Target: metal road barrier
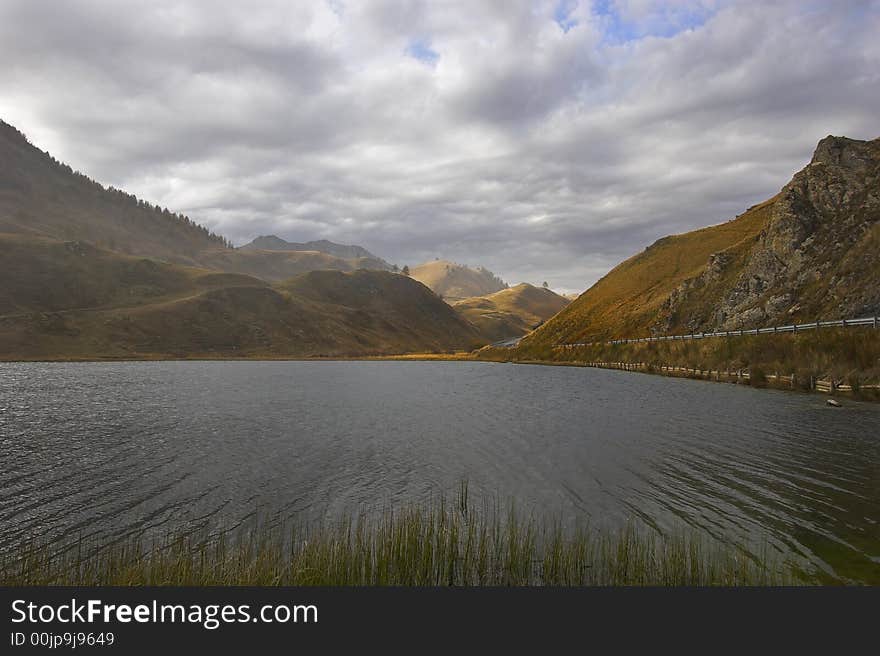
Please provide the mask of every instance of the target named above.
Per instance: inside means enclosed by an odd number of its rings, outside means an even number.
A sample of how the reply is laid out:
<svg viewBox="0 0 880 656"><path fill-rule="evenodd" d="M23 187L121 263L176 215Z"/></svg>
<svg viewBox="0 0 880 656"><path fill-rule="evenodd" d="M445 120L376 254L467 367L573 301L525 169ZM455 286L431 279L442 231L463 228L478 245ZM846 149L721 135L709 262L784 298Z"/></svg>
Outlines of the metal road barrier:
<svg viewBox="0 0 880 656"><path fill-rule="evenodd" d="M571 348L607 344L611 345L620 344L667 341L668 340L682 340L701 339L717 337L729 337L784 333L795 333L826 328L844 328L868 326L876 329L880 324L880 317L875 316L862 318L811 322L811 323L750 329L746 329L659 336L640 338L617 339L605 341L559 344L555 348Z"/></svg>

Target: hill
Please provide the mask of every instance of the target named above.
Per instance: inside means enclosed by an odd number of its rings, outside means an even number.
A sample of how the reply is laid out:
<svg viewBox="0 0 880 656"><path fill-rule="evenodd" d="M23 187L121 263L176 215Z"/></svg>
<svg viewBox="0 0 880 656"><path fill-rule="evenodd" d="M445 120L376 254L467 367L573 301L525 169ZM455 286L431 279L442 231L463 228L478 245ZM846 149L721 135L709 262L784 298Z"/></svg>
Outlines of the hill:
<svg viewBox="0 0 880 656"><path fill-rule="evenodd" d="M518 349L521 354L543 351L556 344L691 331L735 329L822 319L845 318L880 313L880 186L880 140L862 141L830 136L819 142L811 162L793 177L780 193L727 223L661 239L644 251L621 263L555 317L523 341Z"/></svg>
<svg viewBox="0 0 880 656"><path fill-rule="evenodd" d="M144 255L193 265L200 251L230 248L225 239L212 233L185 216L148 204L132 195L112 188L107 188L79 173L29 143L23 134L0 120L0 233L14 233L65 240L85 241L104 248L134 255Z"/></svg>
<svg viewBox="0 0 880 656"><path fill-rule="evenodd" d="M301 252L315 252L327 254L340 259L354 261L363 265L355 268L370 268L384 270L391 270L392 266L385 261L361 246L339 244L326 240L319 240L300 243L294 242L289 242L274 235L260 236L245 245L241 246L239 250L288 251Z"/></svg>
<svg viewBox="0 0 880 656"><path fill-rule="evenodd" d="M66 242L15 235L0 235L0 280L0 360L30 359L347 356L468 349L481 343L476 330L424 286L404 276L381 271L313 272L274 287L254 277L221 273L110 252L83 242Z"/></svg>
<svg viewBox="0 0 880 656"><path fill-rule="evenodd" d="M489 342L497 342L524 335L555 315L569 303L567 299L547 289L536 287L526 283L521 284L484 296L470 298L455 302L453 307L479 329Z"/></svg>
<svg viewBox="0 0 880 656"><path fill-rule="evenodd" d="M153 205L117 189L104 187L32 145L23 134L0 120L0 233L87 243L102 249L179 264L255 276L272 281L279 281L307 271L324 268L346 271L362 268L391 269L388 264L358 247L340 247L341 256L319 250L280 252L234 250L226 239L211 232L188 217Z"/></svg>
<svg viewBox="0 0 880 656"><path fill-rule="evenodd" d="M241 285L262 286L267 284L254 278L159 262L150 259L110 252L83 241L62 242L45 238L0 234L0 277L4 281L0 288L0 316L112 307L131 307L217 288Z"/></svg>
<svg viewBox="0 0 880 656"><path fill-rule="evenodd" d="M414 267L411 271L410 276L419 281L449 302L477 296L483 296L507 288L507 284L488 270L482 267L474 269L466 266L443 260L436 260Z"/></svg>

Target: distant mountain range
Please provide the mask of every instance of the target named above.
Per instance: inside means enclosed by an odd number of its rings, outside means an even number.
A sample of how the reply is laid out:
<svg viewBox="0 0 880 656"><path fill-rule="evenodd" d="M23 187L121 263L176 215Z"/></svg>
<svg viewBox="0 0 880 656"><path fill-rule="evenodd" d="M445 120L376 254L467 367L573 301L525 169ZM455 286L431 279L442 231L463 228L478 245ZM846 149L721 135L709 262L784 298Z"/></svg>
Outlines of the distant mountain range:
<svg viewBox="0 0 880 656"><path fill-rule="evenodd" d="M830 136L819 142L811 161L776 196L753 207L727 223L661 239L642 252L621 263L556 316L524 340L519 347L524 354L557 344L694 331L730 330L880 314L880 139L865 141Z"/></svg>
<svg viewBox="0 0 880 656"><path fill-rule="evenodd" d="M339 244L326 240L319 240L300 243L287 241L274 235L260 236L239 248L243 250L296 251L311 251L325 253L339 258L355 260L360 259L380 261L384 264L383 268L390 270L391 265L361 246Z"/></svg>
<svg viewBox="0 0 880 656"><path fill-rule="evenodd" d="M259 237L237 249L237 253L244 253L254 257L268 257L275 260L286 256L299 263L308 261L309 254L322 254L321 266L316 266L317 262L310 263L312 270L329 269L348 271L358 269L393 270L392 265L360 246L339 244L326 240L320 240L301 243L289 242L274 235Z"/></svg>

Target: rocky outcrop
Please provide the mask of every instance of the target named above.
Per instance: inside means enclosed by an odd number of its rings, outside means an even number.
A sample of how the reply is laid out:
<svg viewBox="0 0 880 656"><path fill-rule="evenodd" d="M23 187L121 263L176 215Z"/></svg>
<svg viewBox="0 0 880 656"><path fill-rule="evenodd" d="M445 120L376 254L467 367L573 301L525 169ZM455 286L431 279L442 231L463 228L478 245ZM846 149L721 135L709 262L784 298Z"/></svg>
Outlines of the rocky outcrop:
<svg viewBox="0 0 880 656"><path fill-rule="evenodd" d="M666 332L675 328L687 330L734 329L828 318L842 318L880 313L880 148L880 140L864 141L828 136L819 143L810 163L793 177L773 201L769 222L740 261L731 252L713 254L700 274L683 282L668 297L653 332Z"/></svg>

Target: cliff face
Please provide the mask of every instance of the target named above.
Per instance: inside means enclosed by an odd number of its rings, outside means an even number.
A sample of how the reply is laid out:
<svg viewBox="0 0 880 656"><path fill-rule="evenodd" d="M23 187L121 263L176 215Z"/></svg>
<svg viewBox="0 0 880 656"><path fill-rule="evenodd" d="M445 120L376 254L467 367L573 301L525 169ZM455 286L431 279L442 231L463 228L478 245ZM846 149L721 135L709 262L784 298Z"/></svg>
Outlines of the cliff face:
<svg viewBox="0 0 880 656"><path fill-rule="evenodd" d="M734 249L712 254L701 274L682 283L667 299L658 322L651 327L655 333L678 329L692 330L733 329L793 322L805 322L821 318L842 318L873 315L880 312L880 139L867 142L829 136L820 142L810 163L793 177L771 204L769 221L741 258Z"/></svg>

